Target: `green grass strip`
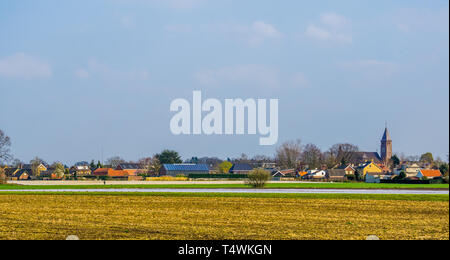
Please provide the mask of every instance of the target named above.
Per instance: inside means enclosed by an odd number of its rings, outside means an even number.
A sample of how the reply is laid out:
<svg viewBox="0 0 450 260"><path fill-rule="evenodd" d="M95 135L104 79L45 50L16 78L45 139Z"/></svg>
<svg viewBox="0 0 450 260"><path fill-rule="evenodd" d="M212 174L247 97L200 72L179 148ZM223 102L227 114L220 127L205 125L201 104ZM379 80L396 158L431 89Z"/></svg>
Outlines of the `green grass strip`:
<svg viewBox="0 0 450 260"><path fill-rule="evenodd" d="M129 189L161 188L165 188L169 189L174 188L183 188L190 189L195 188L199 189L206 188L212 189L249 188L247 185L241 184L150 184L128 185L117 185L113 184L101 185L11 185L0 185L0 190L22 190L43 189L47 190L56 189L124 189L131 188ZM265 187L271 189L445 189L449 190L449 184L382 184L360 183L270 183Z"/></svg>

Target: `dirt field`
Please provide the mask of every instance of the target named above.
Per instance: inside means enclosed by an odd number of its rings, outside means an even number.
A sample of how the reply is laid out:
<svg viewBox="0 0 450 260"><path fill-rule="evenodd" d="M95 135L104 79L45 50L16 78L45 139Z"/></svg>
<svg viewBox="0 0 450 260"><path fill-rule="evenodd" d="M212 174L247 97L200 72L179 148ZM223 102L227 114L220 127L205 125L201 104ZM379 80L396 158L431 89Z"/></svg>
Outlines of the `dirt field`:
<svg viewBox="0 0 450 260"><path fill-rule="evenodd" d="M449 202L415 201L336 200L330 199L275 199L229 198L151 197L117 196L9 195L0 195L0 239L64 239L69 235L76 235L83 239L191 239L195 240L214 239L364 239L369 235L376 235L383 239L449 239Z"/></svg>

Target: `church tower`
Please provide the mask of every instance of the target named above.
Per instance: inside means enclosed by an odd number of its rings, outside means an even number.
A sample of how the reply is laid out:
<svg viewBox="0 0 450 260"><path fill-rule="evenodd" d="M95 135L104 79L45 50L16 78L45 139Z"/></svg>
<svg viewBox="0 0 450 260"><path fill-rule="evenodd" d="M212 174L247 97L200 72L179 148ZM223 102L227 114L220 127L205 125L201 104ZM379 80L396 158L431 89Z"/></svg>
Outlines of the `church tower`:
<svg viewBox="0 0 450 260"><path fill-rule="evenodd" d="M384 134L381 141L381 156L382 160L386 165L390 161L393 155L392 148L392 140L389 133L387 126L386 126Z"/></svg>

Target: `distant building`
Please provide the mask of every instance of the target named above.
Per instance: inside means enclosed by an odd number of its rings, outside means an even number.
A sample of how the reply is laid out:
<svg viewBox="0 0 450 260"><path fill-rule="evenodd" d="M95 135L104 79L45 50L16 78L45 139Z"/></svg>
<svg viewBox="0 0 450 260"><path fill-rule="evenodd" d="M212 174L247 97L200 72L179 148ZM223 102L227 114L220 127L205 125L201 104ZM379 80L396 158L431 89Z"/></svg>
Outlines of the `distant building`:
<svg viewBox="0 0 450 260"><path fill-rule="evenodd" d="M312 179L325 179L327 176L327 172L324 170L309 170L307 176L307 178Z"/></svg>
<svg viewBox="0 0 450 260"><path fill-rule="evenodd" d="M349 165L345 166L347 165L342 165L344 166L340 166L335 169L337 169L344 170L346 175L354 175L355 173L355 168L353 166Z"/></svg>
<svg viewBox="0 0 450 260"><path fill-rule="evenodd" d="M119 164L116 168L116 170L121 170L126 171L129 175L130 176L136 176L140 173L138 172L144 169L143 168L141 164L127 163L121 163L123 164Z"/></svg>
<svg viewBox="0 0 450 260"><path fill-rule="evenodd" d="M173 176L175 177L181 175L187 176L191 174L208 174L210 173L210 169L208 165L204 164L165 164L161 167L160 174L162 176Z"/></svg>
<svg viewBox="0 0 450 260"><path fill-rule="evenodd" d="M378 164L382 163L382 159L378 153L376 152L353 152L351 157L354 164L355 163L356 165L368 162L373 162Z"/></svg>
<svg viewBox="0 0 450 260"><path fill-rule="evenodd" d="M229 172L232 174L247 174L254 169L253 166L247 163L235 163L231 168Z"/></svg>
<svg viewBox="0 0 450 260"><path fill-rule="evenodd" d="M410 164L404 164L399 168L394 170L394 173L399 176L402 171L406 174L406 177L416 177L421 169L421 167L416 163L412 163Z"/></svg>
<svg viewBox="0 0 450 260"><path fill-rule="evenodd" d="M308 172L304 171L299 171L298 174L300 178L305 179L308 177Z"/></svg>
<svg viewBox="0 0 450 260"><path fill-rule="evenodd" d="M393 155L392 140L388 128L386 127L383 135L381 141L381 155L377 152L352 152L348 158L351 161L346 163L352 163L356 165L368 162L373 162L376 164L381 164L388 165Z"/></svg>
<svg viewBox="0 0 450 260"><path fill-rule="evenodd" d="M392 144L392 140L390 136L390 134L387 127L386 126L381 142L381 158L382 162L384 165L388 165L393 155Z"/></svg>
<svg viewBox="0 0 450 260"><path fill-rule="evenodd" d="M45 180L62 180L64 177L64 175L60 176L57 176L55 173L55 169L53 168L49 168L47 169L49 170L40 172L40 176L39 177Z"/></svg>
<svg viewBox="0 0 450 260"><path fill-rule="evenodd" d="M297 177L298 175L297 171L294 169L289 169L285 170L281 170L272 172L272 176L275 178L290 177Z"/></svg>
<svg viewBox="0 0 450 260"><path fill-rule="evenodd" d="M377 174L383 174L383 169L373 162L368 162L363 164L362 164L356 168L356 170L360 175L361 177L365 177L368 173Z"/></svg>
<svg viewBox="0 0 450 260"><path fill-rule="evenodd" d="M17 172L21 169L19 168L5 168L5 172L6 176L10 178L14 176L16 172Z"/></svg>
<svg viewBox="0 0 450 260"><path fill-rule="evenodd" d="M73 176L82 177L91 175L92 172L91 171L90 167L87 165L77 165L79 166L74 166L69 169L69 173Z"/></svg>
<svg viewBox="0 0 450 260"><path fill-rule="evenodd" d="M378 172L368 172L365 176L365 182L368 183L381 183L381 180L390 180L395 176L392 174L382 172L376 173Z"/></svg>
<svg viewBox="0 0 450 260"><path fill-rule="evenodd" d="M19 165L19 169L22 169L27 170L31 172L33 167L32 168L32 164L21 164L23 165ZM39 172L46 171L48 170L48 166L45 165L41 163L37 166L37 168Z"/></svg>
<svg viewBox="0 0 450 260"><path fill-rule="evenodd" d="M32 175L32 174L31 170L25 169L16 169L15 171L7 173L7 177L11 180L30 180ZM8 175L9 173L9 177Z"/></svg>
<svg viewBox="0 0 450 260"><path fill-rule="evenodd" d="M442 178L442 174L441 174L440 170L432 170L422 169L420 170L419 170L417 175L416 177L420 179L425 177L426 178L431 179Z"/></svg>
<svg viewBox="0 0 450 260"><path fill-rule="evenodd" d="M92 175L99 177L106 177L120 179L128 179L129 175L126 171L121 170L117 170L110 168L100 168L96 170L95 170Z"/></svg>

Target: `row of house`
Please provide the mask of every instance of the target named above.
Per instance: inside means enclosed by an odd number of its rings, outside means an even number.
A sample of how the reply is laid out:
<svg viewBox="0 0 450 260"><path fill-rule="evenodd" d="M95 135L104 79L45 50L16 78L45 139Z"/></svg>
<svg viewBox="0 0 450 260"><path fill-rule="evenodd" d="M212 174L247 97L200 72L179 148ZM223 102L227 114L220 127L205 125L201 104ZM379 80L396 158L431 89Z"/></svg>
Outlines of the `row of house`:
<svg viewBox="0 0 450 260"><path fill-rule="evenodd" d="M356 175L367 182L378 183L384 180L391 180L402 173L405 173L405 177L410 180L414 180L442 178L442 174L439 170L427 169L422 167L416 163L404 164L393 170L391 170L384 165L373 161L369 161L358 165L348 165L338 166L332 169L328 169L324 167L320 169L313 169L306 171L302 171L295 169L285 169L281 170L266 167L265 169L270 171L274 178L299 178L307 180L313 179L316 180L323 179L339 181L351 179L355 179ZM88 165L79 165L66 169L71 177L100 178L104 177L116 179L141 180L143 171L142 165L133 163L123 163L114 168L100 168L92 171ZM160 170L160 176L186 176L198 174L206 175L213 173L212 169L206 164L163 164ZM29 180L36 177L30 164L25 164L15 168L6 168L5 173L10 180ZM39 179L58 180L68 177L55 174L55 169L43 164L37 166ZM246 175L256 167L248 163L237 163L232 165L229 174Z"/></svg>
<svg viewBox="0 0 450 260"><path fill-rule="evenodd" d="M372 161L370 162L363 163L356 166L352 165L340 166L333 169L325 170L326 169L318 170L313 170L303 173L299 173L300 176L305 179L320 179L343 180L353 178L358 174L362 180L364 180L369 183L379 183L383 180L392 180L403 172L405 173L405 179L407 180L438 179L443 177L439 170L422 168L417 164L405 164L393 170L391 170L387 167L381 164L377 164Z"/></svg>
<svg viewBox="0 0 450 260"><path fill-rule="evenodd" d="M5 172L8 179L13 180L28 180L37 178L47 180L60 180L67 177L88 178L92 177L93 178L105 176L113 178L132 179L139 179L138 176L142 168L139 164L123 163L125 164L120 164L115 168L99 168L93 171L90 169L89 165L77 165L69 168L65 167L65 171L64 175L56 174L55 171L56 169L50 166L42 164L37 165L34 171L39 171L36 173L33 172L33 168L31 164L23 164L16 167L6 167Z"/></svg>

